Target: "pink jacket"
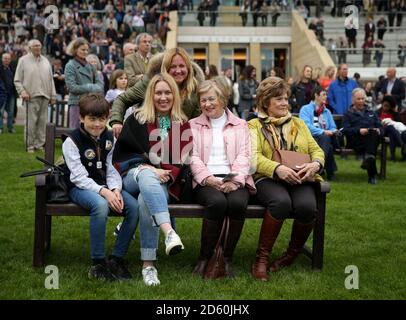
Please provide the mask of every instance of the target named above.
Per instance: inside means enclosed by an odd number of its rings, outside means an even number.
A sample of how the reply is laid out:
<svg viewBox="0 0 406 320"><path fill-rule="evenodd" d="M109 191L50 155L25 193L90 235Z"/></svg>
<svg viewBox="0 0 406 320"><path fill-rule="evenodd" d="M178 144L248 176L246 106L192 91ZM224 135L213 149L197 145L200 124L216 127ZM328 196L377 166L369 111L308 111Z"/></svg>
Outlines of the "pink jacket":
<svg viewBox="0 0 406 320"><path fill-rule="evenodd" d="M246 121L237 117L226 108L227 117L228 117L223 133L226 155L228 160L231 165L231 171L239 173L233 180L248 188L251 193L255 193L256 189L250 172L251 152L250 132ZM190 159L190 166L194 177L193 188L198 184L201 185L206 178L212 175L206 165L208 163L211 152L212 142L212 130L210 121L206 115L202 114L200 116L189 121L193 136L193 146L192 155Z"/></svg>

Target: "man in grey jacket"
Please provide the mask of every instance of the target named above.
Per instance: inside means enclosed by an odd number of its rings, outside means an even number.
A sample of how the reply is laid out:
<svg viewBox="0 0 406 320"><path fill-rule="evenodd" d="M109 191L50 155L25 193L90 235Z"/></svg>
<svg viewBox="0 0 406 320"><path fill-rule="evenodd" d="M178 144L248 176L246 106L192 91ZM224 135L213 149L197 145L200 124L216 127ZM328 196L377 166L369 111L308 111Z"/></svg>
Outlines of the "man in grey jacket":
<svg viewBox="0 0 406 320"><path fill-rule="evenodd" d="M14 83L17 91L23 101L27 103L27 114L26 141L27 151L32 153L36 150L42 150L45 143L45 133L47 117L48 103L52 104L56 102L56 93L51 65L45 56L41 55L42 44L36 39L30 41L28 45L29 49L29 53L21 58L18 63L14 79Z"/></svg>

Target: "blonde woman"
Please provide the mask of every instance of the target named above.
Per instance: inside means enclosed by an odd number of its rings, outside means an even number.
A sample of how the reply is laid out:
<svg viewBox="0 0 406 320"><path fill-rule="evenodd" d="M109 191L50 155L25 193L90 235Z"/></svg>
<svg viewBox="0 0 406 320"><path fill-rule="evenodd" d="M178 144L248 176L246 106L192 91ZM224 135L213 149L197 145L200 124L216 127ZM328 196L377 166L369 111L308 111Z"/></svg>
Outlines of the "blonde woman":
<svg viewBox="0 0 406 320"><path fill-rule="evenodd" d="M198 84L204 80L204 74L200 67L192 61L186 51L182 48L174 48L168 50L164 53L155 55L149 62L147 73L144 78L118 97L112 107L112 114L110 124L112 126L114 134L117 138L122 129L125 112L130 107L134 105L141 105L144 100L146 89L152 77L160 73L169 75L175 80L180 94L181 104L181 108L189 120L200 115L200 111L196 92Z"/></svg>
<svg viewBox="0 0 406 320"><path fill-rule="evenodd" d="M318 82L319 82L320 86L322 86L323 89L328 90L329 85L330 87L331 82L335 80L336 67L334 66L328 66L325 71L324 74L324 76L320 78Z"/></svg>
<svg viewBox="0 0 406 320"><path fill-rule="evenodd" d="M172 227L168 207L168 201L169 195L179 200L180 192L180 186L177 178L181 171L181 165L185 162L191 148L192 139L189 125L186 117L181 109L180 98L177 85L174 79L169 74L159 74L152 78L146 90L144 105L138 109L125 121L122 132L117 141L113 156L113 163L123 178L123 188L134 196L138 196L140 215L150 219L140 219L141 226L141 258L143 262L143 269L142 274L146 285L159 285L157 270L152 263L156 260L156 252L158 245L158 226L165 235L166 254L171 255L181 252L184 248L180 238ZM143 225L143 221L149 221L148 225Z"/></svg>

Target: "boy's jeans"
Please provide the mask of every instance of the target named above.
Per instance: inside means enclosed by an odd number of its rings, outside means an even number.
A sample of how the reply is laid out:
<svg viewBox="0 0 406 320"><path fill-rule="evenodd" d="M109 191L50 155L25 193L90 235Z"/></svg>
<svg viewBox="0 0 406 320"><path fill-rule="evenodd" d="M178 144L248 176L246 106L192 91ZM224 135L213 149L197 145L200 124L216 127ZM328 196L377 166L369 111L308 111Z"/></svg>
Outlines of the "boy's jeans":
<svg viewBox="0 0 406 320"><path fill-rule="evenodd" d="M101 259L105 258L105 241L107 217L111 209L109 208L107 200L99 194L89 190L85 190L75 187L70 190L69 195L72 201L90 211L90 251L92 259ZM124 209L123 211L124 219L115 243L112 255L122 258L127 253L129 245L136 228L138 222L139 216L138 204L137 200L128 193L123 190L122 195L124 203Z"/></svg>

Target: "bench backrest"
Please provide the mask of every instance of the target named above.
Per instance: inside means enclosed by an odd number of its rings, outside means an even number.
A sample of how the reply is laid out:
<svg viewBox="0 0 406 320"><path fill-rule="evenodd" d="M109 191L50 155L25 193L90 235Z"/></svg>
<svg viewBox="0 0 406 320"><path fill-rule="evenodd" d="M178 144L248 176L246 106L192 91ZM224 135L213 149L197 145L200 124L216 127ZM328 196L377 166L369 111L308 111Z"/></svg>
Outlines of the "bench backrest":
<svg viewBox="0 0 406 320"><path fill-rule="evenodd" d="M54 164L55 156L55 148L56 140L58 139L62 139L63 135L71 133L75 129L60 127L55 127L57 126L53 123L47 123L46 128L46 133L45 154L45 159L50 162Z"/></svg>
<svg viewBox="0 0 406 320"><path fill-rule="evenodd" d="M67 101L58 101L54 104L49 104L49 121L50 123L54 123L57 127L65 127L65 128L69 127L69 107L67 103Z"/></svg>

